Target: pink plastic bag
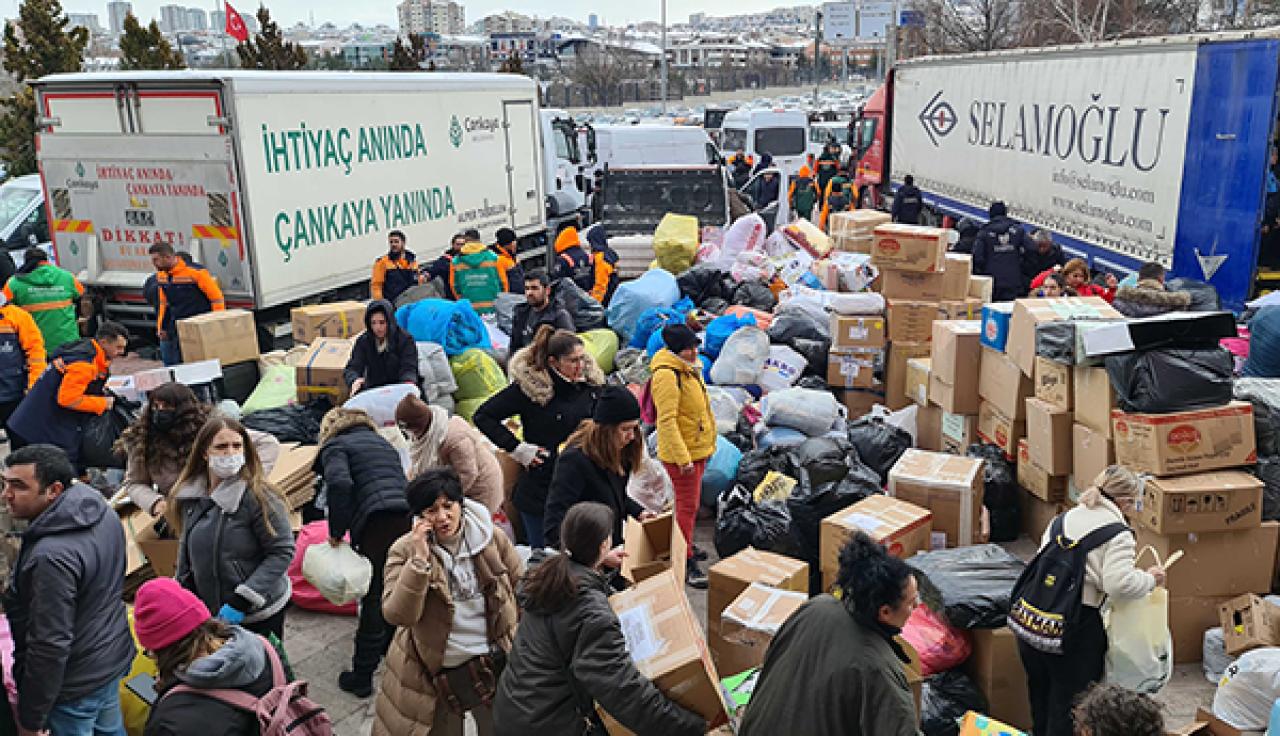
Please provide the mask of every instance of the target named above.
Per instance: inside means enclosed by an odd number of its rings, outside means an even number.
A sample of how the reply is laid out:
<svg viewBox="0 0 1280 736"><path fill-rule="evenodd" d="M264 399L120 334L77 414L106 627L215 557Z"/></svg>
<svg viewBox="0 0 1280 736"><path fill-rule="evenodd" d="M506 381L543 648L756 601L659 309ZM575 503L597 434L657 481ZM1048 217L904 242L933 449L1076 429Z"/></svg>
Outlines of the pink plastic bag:
<svg viewBox="0 0 1280 736"><path fill-rule="evenodd" d="M922 666L922 674L926 676L950 670L965 662L972 651L971 634L967 631L951 627L925 606L921 605L915 609L902 631L902 635L916 650L920 657Z"/></svg>
<svg viewBox="0 0 1280 736"><path fill-rule="evenodd" d="M287 571L292 587L292 602L301 608L308 610L339 615L357 616L358 602L354 601L347 605L337 606L330 602L312 585L302 575L302 562L306 549L314 545L328 543L328 521L320 520L304 525L300 531L297 538L294 558Z"/></svg>

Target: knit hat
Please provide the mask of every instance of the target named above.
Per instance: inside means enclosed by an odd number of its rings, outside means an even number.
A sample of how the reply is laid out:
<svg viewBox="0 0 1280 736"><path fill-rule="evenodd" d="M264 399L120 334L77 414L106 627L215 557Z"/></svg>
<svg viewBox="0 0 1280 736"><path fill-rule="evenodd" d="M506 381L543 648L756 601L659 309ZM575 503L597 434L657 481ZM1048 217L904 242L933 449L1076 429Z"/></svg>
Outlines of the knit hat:
<svg viewBox="0 0 1280 736"><path fill-rule="evenodd" d="M989 218L993 218L1007 216L1007 207L1005 203L1001 201L995 201L990 206L988 212Z"/></svg>
<svg viewBox="0 0 1280 736"><path fill-rule="evenodd" d="M665 345L670 351L677 354L691 348L697 348L700 343L695 332L685 324L671 324L662 329L662 338Z"/></svg>
<svg viewBox="0 0 1280 736"><path fill-rule="evenodd" d="M144 648L153 652L161 650L183 639L211 617L206 605L197 597L170 578L156 578L143 584L136 593L134 613L137 638Z"/></svg>
<svg viewBox="0 0 1280 736"><path fill-rule="evenodd" d="M416 395L408 394L400 401L395 410L395 421L404 425L416 433L420 433L424 427L428 427L431 417L431 411L429 406Z"/></svg>
<svg viewBox="0 0 1280 736"><path fill-rule="evenodd" d="M607 386L602 390L593 410L592 420L598 424L620 424L624 422L639 420L641 416L641 410L638 402L631 390L618 386Z"/></svg>

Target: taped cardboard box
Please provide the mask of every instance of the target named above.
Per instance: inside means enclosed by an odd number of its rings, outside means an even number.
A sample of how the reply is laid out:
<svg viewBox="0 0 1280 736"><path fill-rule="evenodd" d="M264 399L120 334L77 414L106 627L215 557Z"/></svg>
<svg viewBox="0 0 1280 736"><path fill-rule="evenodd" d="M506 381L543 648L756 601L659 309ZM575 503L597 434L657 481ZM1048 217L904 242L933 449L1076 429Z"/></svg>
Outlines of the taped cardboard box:
<svg viewBox="0 0 1280 736"><path fill-rule="evenodd" d="M1038 544L1042 539L1045 531L1056 516L1066 511L1069 507L1066 503L1045 501L1029 492L1024 491L1020 499L1022 530L1033 542Z"/></svg>
<svg viewBox="0 0 1280 736"><path fill-rule="evenodd" d="M844 233L846 234L833 234L831 238L834 250L847 253L867 255L871 254L874 238L872 234L861 235Z"/></svg>
<svg viewBox="0 0 1280 736"><path fill-rule="evenodd" d="M969 280L968 293L968 297L977 299L984 304L992 303L994 294L994 278L990 276L980 275L972 275Z"/></svg>
<svg viewBox="0 0 1280 736"><path fill-rule="evenodd" d="M931 343L910 343L903 342L890 344L886 360L885 379L886 405L894 411L904 408L910 403L905 394L907 361L913 358L929 357L931 352Z"/></svg>
<svg viewBox="0 0 1280 736"><path fill-rule="evenodd" d="M829 220L831 235L872 236L876 227L893 222L890 213L872 209L858 209L850 211L830 213Z"/></svg>
<svg viewBox="0 0 1280 736"><path fill-rule="evenodd" d="M327 398L336 405L340 405L348 398L349 390L344 377L345 368L350 357L354 341L349 339L321 338L311 344L296 369L297 374L298 400L304 403L323 397Z"/></svg>
<svg viewBox="0 0 1280 736"><path fill-rule="evenodd" d="M1271 590L1272 572L1280 539L1280 522L1268 521L1256 528L1231 532L1195 532L1183 534L1160 534L1140 524L1133 525L1136 546L1139 550L1151 545L1162 561L1180 550L1184 558L1169 569L1166 587L1171 596L1215 596L1234 595Z"/></svg>
<svg viewBox="0 0 1280 736"><path fill-rule="evenodd" d="M1020 299L1015 302L1011 320L1007 350L1010 357L1028 377L1033 374L1036 352L1036 325L1047 322L1065 320L1123 320L1123 315L1116 311L1102 297L1066 297L1046 299Z"/></svg>
<svg viewBox="0 0 1280 736"><path fill-rule="evenodd" d="M1007 626L997 629L976 629L971 631L973 643L972 652L963 667L990 703L987 715L1029 732L1032 724L1027 681L1018 650L1016 637Z"/></svg>
<svg viewBox="0 0 1280 736"><path fill-rule="evenodd" d="M321 337L336 338L352 338L365 330L364 317L366 306L360 302L347 300L336 302L295 307L290 312L293 337L295 344L308 345L316 339Z"/></svg>
<svg viewBox="0 0 1280 736"><path fill-rule="evenodd" d="M224 366L247 361L256 361L260 354L253 314L247 310L237 309L211 312L177 321L176 326L184 362L198 362L208 360L218 360Z"/></svg>
<svg viewBox="0 0 1280 736"><path fill-rule="evenodd" d="M868 389L841 389L837 388L832 391L836 397L846 408L850 420L866 415L877 405L885 405L885 397L882 390Z"/></svg>
<svg viewBox="0 0 1280 736"><path fill-rule="evenodd" d="M947 253L945 259L943 298L947 300L966 300L969 296L969 281L972 274L972 258L969 254Z"/></svg>
<svg viewBox="0 0 1280 736"><path fill-rule="evenodd" d="M915 272L942 273L945 269L948 238L948 229L914 225L889 223L876 226L873 232L874 240L872 247L871 262L882 270L893 270Z"/></svg>
<svg viewBox="0 0 1280 736"><path fill-rule="evenodd" d="M1167 730L1167 736L1246 736L1250 733L1236 728L1216 717L1204 707L1197 708L1195 723L1182 727Z"/></svg>
<svg viewBox="0 0 1280 736"><path fill-rule="evenodd" d="M1068 476L1072 470L1072 414L1039 399L1029 398L1027 402L1027 436L1030 460L1053 476Z"/></svg>
<svg viewBox="0 0 1280 736"><path fill-rule="evenodd" d="M727 709L716 668L711 659L702 633L683 590L683 584L669 571L642 581L630 589L610 596L610 604L617 616L630 653L638 670L672 701L705 719L708 730L727 723ZM601 709L602 718L610 735L630 733Z"/></svg>
<svg viewBox="0 0 1280 736"><path fill-rule="evenodd" d="M1250 465L1257 461L1255 434L1252 403L1234 401L1222 407L1164 414L1127 413L1117 410L1112 412L1112 426L1117 461L1135 471L1160 475L1191 473Z"/></svg>
<svg viewBox="0 0 1280 736"><path fill-rule="evenodd" d="M1072 474L1077 480L1078 487L1087 487L1108 467L1115 464L1114 444L1106 437L1092 428L1076 422L1072 428Z"/></svg>
<svg viewBox="0 0 1280 736"><path fill-rule="evenodd" d="M175 539L163 539L157 534L154 526L159 518L130 505L131 512L122 515L121 520L125 530L127 555L126 562L126 574L133 573L149 564L157 577L173 577L176 573L176 566L179 550L179 541Z"/></svg>
<svg viewBox="0 0 1280 736"><path fill-rule="evenodd" d="M974 544L979 534L984 482L982 460L914 449L908 449L890 471L888 481L888 495L930 510L933 515L933 538L943 544L934 546L958 547Z"/></svg>
<svg viewBox="0 0 1280 736"><path fill-rule="evenodd" d="M1138 522L1161 534L1197 532L1232 531L1255 528L1261 524L1263 483L1252 475L1239 471L1219 471L1185 476L1148 479L1143 485L1142 496L1133 513Z"/></svg>
<svg viewBox="0 0 1280 736"><path fill-rule="evenodd" d="M1219 608L1219 623L1223 630L1227 654L1235 656L1253 649L1280 645L1280 608L1264 600L1255 594L1250 593L1239 596L1221 604Z"/></svg>
<svg viewBox="0 0 1280 736"><path fill-rule="evenodd" d="M1073 378L1073 367L1037 355L1035 362L1035 370L1033 380L1033 389L1035 397L1065 412L1072 412L1074 407L1072 390Z"/></svg>
<svg viewBox="0 0 1280 736"><path fill-rule="evenodd" d="M781 627L793 613L809 600L806 593L775 588L753 581L722 613L720 632L722 639L728 644L743 650L743 660L752 662L743 670L762 665L766 649Z"/></svg>
<svg viewBox="0 0 1280 736"><path fill-rule="evenodd" d="M945 276L942 272L925 273L896 270L882 270L877 282L880 286L880 291L886 299L904 299L930 301L936 303L943 300Z"/></svg>
<svg viewBox="0 0 1280 736"><path fill-rule="evenodd" d="M1116 408L1115 397L1106 368L1087 366L1075 366L1073 370L1074 388L1073 402L1075 421L1089 427L1110 439L1112 435L1112 415Z"/></svg>
<svg viewBox="0 0 1280 736"><path fill-rule="evenodd" d="M933 374L937 376L945 383L953 385L964 383L972 383L972 392L976 398L981 356L980 336L981 322L974 320L956 320L952 321L935 321L932 326L933 354Z"/></svg>
<svg viewBox="0 0 1280 736"><path fill-rule="evenodd" d="M1017 471L1018 484L1032 495L1048 503L1061 503L1066 500L1068 480L1067 475L1054 475L1039 467L1030 456L1028 440L1024 438L1018 442Z"/></svg>
<svg viewBox="0 0 1280 736"><path fill-rule="evenodd" d="M943 320L976 320L981 321L983 304L979 300L971 298L960 300L943 300L939 305L937 318Z"/></svg>
<svg viewBox="0 0 1280 736"><path fill-rule="evenodd" d="M828 363L827 384L833 388L876 388L881 386L880 378L885 358L883 349L878 348L856 349L842 349L838 351L833 348L828 355Z"/></svg>
<svg viewBox="0 0 1280 736"><path fill-rule="evenodd" d="M917 407L916 422L916 447L926 450L935 451L942 451L942 422L943 410L938 406L932 404Z"/></svg>
<svg viewBox="0 0 1280 736"><path fill-rule="evenodd" d="M645 521L629 518L623 528L624 550L626 555L623 559L621 575L634 584L669 570L673 571L678 581L683 585L686 565L685 561L688 553L687 544L672 512L667 512Z"/></svg>
<svg viewBox="0 0 1280 736"><path fill-rule="evenodd" d="M722 612L755 581L774 588L799 592L807 596L809 589L809 567L806 562L768 552L748 548L711 566L708 572L707 613L707 636L712 654L719 670L734 674L750 668L755 655L749 648L726 641L721 634Z"/></svg>
<svg viewBox="0 0 1280 736"><path fill-rule="evenodd" d="M979 439L977 431L978 418L977 414L962 415L943 411L941 419L941 431L942 451L952 454L964 455L970 445L974 444Z"/></svg>
<svg viewBox="0 0 1280 736"><path fill-rule="evenodd" d="M1005 454L1008 459L1012 460L1016 458L1018 442L1026 436L1027 424L1025 420L1013 420L1001 412L991 402L983 400L979 406L978 421L978 435L982 441L999 447Z"/></svg>
<svg viewBox="0 0 1280 736"><path fill-rule="evenodd" d="M914 556L917 552L929 550L933 525L933 513L928 509L904 500L878 494L871 496L825 518L820 525L820 568L822 575L822 589L827 592L834 585L839 569L839 553L856 532L861 531L886 547L891 555L903 559Z"/></svg>
<svg viewBox="0 0 1280 736"><path fill-rule="evenodd" d="M1032 383L1029 377L1022 374L1015 363L1002 353L984 346L981 356L978 395L1003 415L1015 421L1025 419L1025 399L1032 396Z"/></svg>
<svg viewBox="0 0 1280 736"><path fill-rule="evenodd" d="M888 302L887 316L888 330L887 337L890 342L926 342L932 339L932 324L938 317L939 303L930 301L916 301L908 299L895 299Z"/></svg>
<svg viewBox="0 0 1280 736"><path fill-rule="evenodd" d="M1220 605L1236 596L1171 596L1169 602L1169 626L1174 649L1174 660L1177 664L1201 661L1203 652L1203 637L1206 630L1220 625Z"/></svg>
<svg viewBox="0 0 1280 736"><path fill-rule="evenodd" d="M886 342L886 319L881 316L847 316L832 314L830 322L831 326L832 348L836 350L853 349L882 349Z"/></svg>
<svg viewBox="0 0 1280 736"><path fill-rule="evenodd" d="M927 406L929 402L929 395L932 359L928 358L912 358L907 361L905 385L905 394L907 398L920 406Z"/></svg>

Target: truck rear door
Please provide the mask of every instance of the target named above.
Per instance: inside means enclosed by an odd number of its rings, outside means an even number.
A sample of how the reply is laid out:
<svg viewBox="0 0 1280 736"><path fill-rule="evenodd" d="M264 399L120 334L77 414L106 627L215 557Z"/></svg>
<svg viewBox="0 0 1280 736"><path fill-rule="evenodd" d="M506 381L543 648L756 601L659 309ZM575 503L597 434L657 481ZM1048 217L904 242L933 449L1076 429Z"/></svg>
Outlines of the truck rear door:
<svg viewBox="0 0 1280 736"><path fill-rule="evenodd" d="M541 167L539 156L539 118L532 101L505 101L503 105L507 152L507 173L510 201L511 227L518 231L539 225L542 220L543 204L539 195L539 174Z"/></svg>

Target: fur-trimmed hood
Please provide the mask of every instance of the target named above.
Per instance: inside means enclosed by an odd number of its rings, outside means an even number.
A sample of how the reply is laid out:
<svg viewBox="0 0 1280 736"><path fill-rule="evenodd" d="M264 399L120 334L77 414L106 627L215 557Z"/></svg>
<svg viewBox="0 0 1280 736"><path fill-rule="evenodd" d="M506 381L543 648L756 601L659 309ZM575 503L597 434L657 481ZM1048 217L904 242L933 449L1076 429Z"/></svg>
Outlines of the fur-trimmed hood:
<svg viewBox="0 0 1280 736"><path fill-rule="evenodd" d="M356 427L365 427L377 433L377 427L366 412L355 410L333 409L321 420L321 427L318 439L319 444L323 446L328 440Z"/></svg>
<svg viewBox="0 0 1280 736"><path fill-rule="evenodd" d="M1160 282L1152 280L1142 280L1135 286L1121 286L1116 295L1115 302L1119 302L1126 306L1131 305L1144 311L1151 310L1158 310L1162 312L1186 310L1191 305L1191 295L1185 292L1175 291L1168 291ZM1121 307L1117 306L1118 310L1124 312Z"/></svg>
<svg viewBox="0 0 1280 736"><path fill-rule="evenodd" d="M534 364L532 346L521 349L510 359L508 371L511 381L519 386L522 392L538 405L545 406L551 401L555 391L553 379L549 371ZM605 376L593 357L587 352L584 368L584 382L592 386L602 386L605 382Z"/></svg>

